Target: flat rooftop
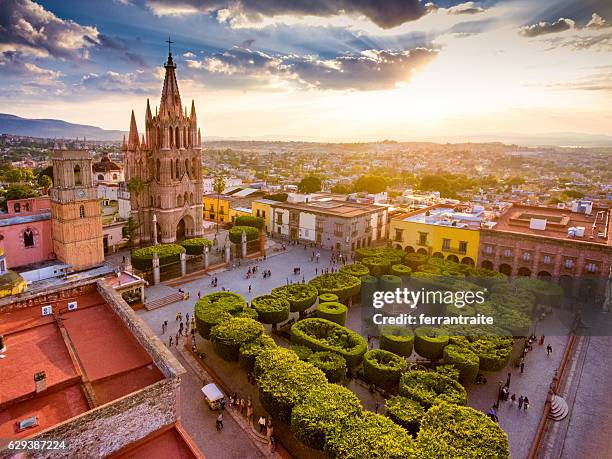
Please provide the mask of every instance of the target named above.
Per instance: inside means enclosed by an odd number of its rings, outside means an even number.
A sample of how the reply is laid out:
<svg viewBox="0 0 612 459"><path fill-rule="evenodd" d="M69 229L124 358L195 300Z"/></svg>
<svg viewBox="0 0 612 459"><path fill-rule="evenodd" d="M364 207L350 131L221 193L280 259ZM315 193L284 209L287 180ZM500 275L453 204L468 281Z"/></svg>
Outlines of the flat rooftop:
<svg viewBox="0 0 612 459"><path fill-rule="evenodd" d="M296 203L276 203L278 208L291 209L296 209L323 214L346 218L352 218L367 214L384 209L384 207L370 204L365 204L354 202L335 200L329 200L327 201L302 202Z"/></svg>
<svg viewBox="0 0 612 459"><path fill-rule="evenodd" d="M53 315L42 316L41 307L46 304L33 302L32 306L0 312L0 334L4 335L7 348L0 362L0 439L17 439L27 437L99 406L105 404L162 380L164 376L124 323L96 290L75 297L59 299L52 303ZM20 432L16 428L16 423L35 415L39 425ZM46 389L37 393L34 381L34 374L42 371L46 373ZM77 301L77 310L68 311L67 302Z"/></svg>
<svg viewBox="0 0 612 459"><path fill-rule="evenodd" d="M203 456L192 442L191 438L185 432L179 421L173 425L171 425L154 432L140 441L132 444L123 450L111 455L109 459L165 459L169 458L176 459L196 459L203 458Z"/></svg>
<svg viewBox="0 0 612 459"><path fill-rule="evenodd" d="M454 207L440 206L430 206L410 213L397 216L393 219L409 222L433 225L459 228L466 229L479 229L484 216L484 211L472 212L466 212L456 211Z"/></svg>

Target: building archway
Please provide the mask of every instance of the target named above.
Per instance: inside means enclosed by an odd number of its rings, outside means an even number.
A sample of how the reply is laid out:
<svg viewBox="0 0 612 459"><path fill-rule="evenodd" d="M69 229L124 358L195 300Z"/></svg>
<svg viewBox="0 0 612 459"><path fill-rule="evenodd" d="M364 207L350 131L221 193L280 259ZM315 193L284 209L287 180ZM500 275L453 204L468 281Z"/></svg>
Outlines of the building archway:
<svg viewBox="0 0 612 459"><path fill-rule="evenodd" d="M409 245L405 247L404 250L407 253L414 253L415 251L413 247Z"/></svg>
<svg viewBox="0 0 612 459"><path fill-rule="evenodd" d="M176 233L176 241L181 241L190 236L193 235L194 222L193 218L189 215L184 215L177 224Z"/></svg>
<svg viewBox="0 0 612 459"><path fill-rule="evenodd" d="M531 271L529 268L525 267L522 267L518 269L517 275L520 277L530 277L531 275Z"/></svg>
<svg viewBox="0 0 612 459"><path fill-rule="evenodd" d="M540 271L539 273L538 271L537 277L541 280L550 281L552 280L552 276L550 272L546 271Z"/></svg>
<svg viewBox="0 0 612 459"><path fill-rule="evenodd" d="M481 262L481 266L483 269L494 270L494 266L492 261L488 260L485 260Z"/></svg>
<svg viewBox="0 0 612 459"><path fill-rule="evenodd" d="M457 256L452 254L447 256L447 261L453 261L451 262L459 263L459 260Z"/></svg>
<svg viewBox="0 0 612 459"><path fill-rule="evenodd" d="M437 258L444 259L444 255L440 252L435 252L434 254L433 252L432 258Z"/></svg>
<svg viewBox="0 0 612 459"><path fill-rule="evenodd" d="M419 248L417 251L417 253L421 254L428 255L428 254L427 250L423 248Z"/></svg>
<svg viewBox="0 0 612 459"><path fill-rule="evenodd" d="M397 249L402 250L402 248L401 244L396 244L395 247Z"/></svg>
<svg viewBox="0 0 612 459"><path fill-rule="evenodd" d="M474 260L470 257L465 257L461 260L461 264L465 265L474 266L475 266L475 264Z"/></svg>
<svg viewBox="0 0 612 459"><path fill-rule="evenodd" d="M509 265L504 263L499 266L499 272L506 275L510 276L512 272L512 267Z"/></svg>

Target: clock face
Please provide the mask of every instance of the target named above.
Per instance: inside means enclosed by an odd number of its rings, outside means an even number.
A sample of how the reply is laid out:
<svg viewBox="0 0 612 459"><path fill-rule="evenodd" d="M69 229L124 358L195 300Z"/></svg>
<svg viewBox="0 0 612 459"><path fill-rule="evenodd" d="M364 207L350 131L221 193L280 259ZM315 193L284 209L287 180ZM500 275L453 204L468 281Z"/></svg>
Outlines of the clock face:
<svg viewBox="0 0 612 459"><path fill-rule="evenodd" d="M76 193L77 197L80 198L84 198L86 193L85 194L85 190L78 190Z"/></svg>

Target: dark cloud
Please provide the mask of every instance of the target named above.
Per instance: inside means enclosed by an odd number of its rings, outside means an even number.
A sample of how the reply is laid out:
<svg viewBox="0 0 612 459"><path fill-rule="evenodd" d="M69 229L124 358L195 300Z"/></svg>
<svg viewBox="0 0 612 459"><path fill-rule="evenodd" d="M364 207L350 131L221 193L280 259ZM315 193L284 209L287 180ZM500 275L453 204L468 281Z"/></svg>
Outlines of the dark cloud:
<svg viewBox="0 0 612 459"><path fill-rule="evenodd" d="M460 14L472 15L481 13L485 11L485 9L475 4L476 3L471 1L465 3L459 4L448 9L449 14L461 15Z"/></svg>
<svg viewBox="0 0 612 459"><path fill-rule="evenodd" d="M520 30L521 35L528 37L536 37L542 35L562 32L574 28L575 23L572 19L561 18L556 21L551 23L545 21L523 27Z"/></svg>
<svg viewBox="0 0 612 459"><path fill-rule="evenodd" d="M76 86L79 89L85 89L91 91L117 93L142 94L147 94L151 92L154 86L160 83L151 75L147 73L139 71L135 72L121 73L112 71L108 71L102 74L91 73L84 75Z"/></svg>
<svg viewBox="0 0 612 459"><path fill-rule="evenodd" d="M404 51L374 50L364 51L357 55L341 55L331 59L323 59L313 56L305 56L292 54L276 56L243 48L235 47L222 53L215 54L201 61L187 61L189 68L203 70L211 74L222 74L228 77L263 79L277 78L286 81L290 81L304 87L338 90L378 90L391 88L400 82L409 81L414 71L424 66L436 57L438 51L427 48L416 48Z"/></svg>
<svg viewBox="0 0 612 459"><path fill-rule="evenodd" d="M0 52L0 73L2 76L2 83L0 86L0 95L12 98L38 96L55 96L63 93L64 89L64 85L60 79L62 75L61 72L41 67L24 59L24 57L20 52L12 51Z"/></svg>
<svg viewBox="0 0 612 459"><path fill-rule="evenodd" d="M147 5L158 15L175 14L181 14L197 12L216 13L218 18L229 20L236 17L245 18L252 22L259 22L265 17L272 17L281 15L304 16L308 15L324 17L346 14L357 16L365 16L382 28L392 28L421 17L430 12L430 5L419 0L310 0L163 0L147 0Z"/></svg>

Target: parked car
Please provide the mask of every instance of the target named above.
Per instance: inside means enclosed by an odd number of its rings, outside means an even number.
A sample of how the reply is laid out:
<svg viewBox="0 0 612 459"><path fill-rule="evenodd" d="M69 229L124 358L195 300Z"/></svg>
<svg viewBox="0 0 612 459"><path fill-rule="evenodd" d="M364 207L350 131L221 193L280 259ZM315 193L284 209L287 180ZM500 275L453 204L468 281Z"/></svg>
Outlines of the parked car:
<svg viewBox="0 0 612 459"><path fill-rule="evenodd" d="M204 386L201 390L205 397L207 403L212 410L220 409L225 400L225 396L221 391L216 384L211 383Z"/></svg>

